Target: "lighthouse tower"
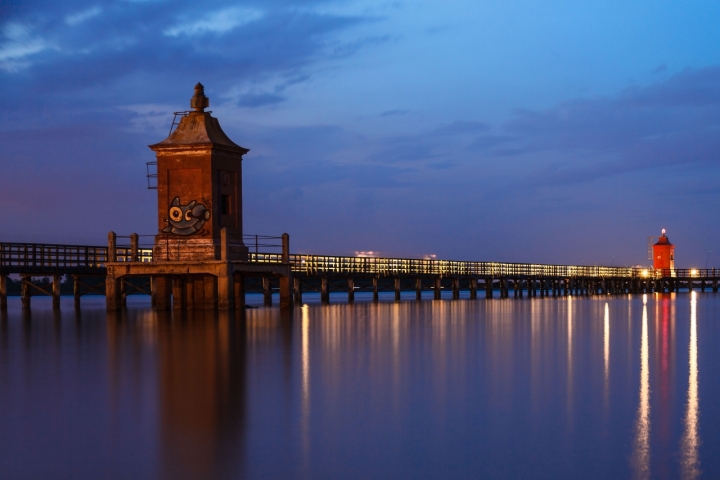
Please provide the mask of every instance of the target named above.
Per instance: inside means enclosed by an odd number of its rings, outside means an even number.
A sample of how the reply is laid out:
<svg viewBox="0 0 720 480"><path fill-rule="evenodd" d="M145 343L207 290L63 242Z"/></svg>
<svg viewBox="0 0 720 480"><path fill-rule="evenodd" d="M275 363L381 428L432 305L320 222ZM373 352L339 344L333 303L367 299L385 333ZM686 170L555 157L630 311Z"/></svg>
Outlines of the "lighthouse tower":
<svg viewBox="0 0 720 480"><path fill-rule="evenodd" d="M202 84L197 83L190 103L193 110L183 117L175 130L163 141L149 147L156 152L158 180L158 215L159 229L154 254L155 261L215 260L220 258L220 237L222 228L227 229L230 251L230 260L246 260L248 251L243 243L242 216L242 158L249 150L234 143L222 130L217 119L204 110L210 105Z"/></svg>
<svg viewBox="0 0 720 480"><path fill-rule="evenodd" d="M674 259L674 250L675 246L669 242L665 229L662 229L662 233L657 242L653 246L653 268L657 270L662 270L664 275L666 270L674 270L675 266Z"/></svg>

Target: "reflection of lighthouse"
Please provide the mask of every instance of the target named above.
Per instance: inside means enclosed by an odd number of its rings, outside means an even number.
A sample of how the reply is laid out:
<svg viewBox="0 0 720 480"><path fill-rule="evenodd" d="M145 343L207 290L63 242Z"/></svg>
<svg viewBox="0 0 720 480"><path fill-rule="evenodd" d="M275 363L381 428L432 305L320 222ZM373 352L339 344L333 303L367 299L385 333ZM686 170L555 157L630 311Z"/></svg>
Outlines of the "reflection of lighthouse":
<svg viewBox="0 0 720 480"><path fill-rule="evenodd" d="M674 260L674 250L675 246L669 242L665 229L662 229L662 234L652 248L653 252L653 265L654 269L663 271L663 276L671 276L675 267Z"/></svg>

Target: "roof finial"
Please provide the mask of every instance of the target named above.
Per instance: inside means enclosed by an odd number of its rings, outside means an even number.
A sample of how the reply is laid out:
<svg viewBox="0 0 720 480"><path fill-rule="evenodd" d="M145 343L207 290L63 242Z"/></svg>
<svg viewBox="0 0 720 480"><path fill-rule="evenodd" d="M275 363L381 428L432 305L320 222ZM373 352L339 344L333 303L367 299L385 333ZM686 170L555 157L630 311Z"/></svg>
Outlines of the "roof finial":
<svg viewBox="0 0 720 480"><path fill-rule="evenodd" d="M194 89L194 94L190 101L190 105L195 111L200 112L204 112L205 108L209 107L209 98L205 96L204 91L204 87L201 83L197 83Z"/></svg>
<svg viewBox="0 0 720 480"><path fill-rule="evenodd" d="M662 232L662 236L665 236L666 232L666 231L663 227Z"/></svg>

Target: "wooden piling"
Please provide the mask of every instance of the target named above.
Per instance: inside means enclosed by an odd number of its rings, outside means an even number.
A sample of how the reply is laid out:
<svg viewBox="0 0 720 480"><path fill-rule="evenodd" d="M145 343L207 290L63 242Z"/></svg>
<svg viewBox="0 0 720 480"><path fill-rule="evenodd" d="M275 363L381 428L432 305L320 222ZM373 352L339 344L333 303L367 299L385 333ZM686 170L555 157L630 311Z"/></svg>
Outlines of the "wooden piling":
<svg viewBox="0 0 720 480"><path fill-rule="evenodd" d="M302 305L302 287L301 285L300 278L296 277L293 278L294 292L294 298L295 304L300 305Z"/></svg>
<svg viewBox="0 0 720 480"><path fill-rule="evenodd" d="M400 277L396 277L394 280L394 285L395 301L400 301L401 297L401 281Z"/></svg>
<svg viewBox="0 0 720 480"><path fill-rule="evenodd" d="M469 281L470 299L477 299L477 278L471 278Z"/></svg>
<svg viewBox="0 0 720 480"><path fill-rule="evenodd" d="M241 273L237 272L233 274L233 291L234 303L235 309L240 309L244 310L246 304L245 289L245 278Z"/></svg>
<svg viewBox="0 0 720 480"><path fill-rule="evenodd" d="M30 287L31 277L28 275L21 275L21 303L23 309L29 309L31 305L31 285Z"/></svg>
<svg viewBox="0 0 720 480"><path fill-rule="evenodd" d="M263 277L262 280L263 293L264 305L267 306L272 306L272 286L270 277Z"/></svg>
<svg viewBox="0 0 720 480"><path fill-rule="evenodd" d="M321 303L325 304L329 304L330 300L329 290L329 286L328 277L322 277L321 280Z"/></svg>
<svg viewBox="0 0 720 480"><path fill-rule="evenodd" d="M452 280L452 298L454 299L458 299L460 298L459 289L459 285L460 281L459 278L455 277Z"/></svg>
<svg viewBox="0 0 720 480"><path fill-rule="evenodd" d="M379 287L378 285L379 281L378 277L373 277L373 302L378 302L379 300Z"/></svg>
<svg viewBox="0 0 720 480"><path fill-rule="evenodd" d="M219 282L220 278L213 275L204 275L204 310L215 310L216 307L220 307L219 303L223 303L222 309L226 309L229 307L226 305L229 301L229 293L232 291L230 287L231 281L226 278L224 282L228 284L223 286L222 298L222 302L219 302Z"/></svg>
<svg viewBox="0 0 720 480"><path fill-rule="evenodd" d="M491 276L487 276L489 277L485 277L485 282L486 298L492 298L493 296L493 277Z"/></svg>
<svg viewBox="0 0 720 480"><path fill-rule="evenodd" d="M352 304L353 303L355 298L354 291L355 290L354 285L354 280L352 277L348 278L348 303Z"/></svg>
<svg viewBox="0 0 720 480"><path fill-rule="evenodd" d="M416 300L418 300L418 301L422 299L422 277L417 277L416 280Z"/></svg>
<svg viewBox="0 0 720 480"><path fill-rule="evenodd" d="M172 278L172 303L173 309L186 309L186 296L185 279L183 275L178 275Z"/></svg>
<svg viewBox="0 0 720 480"><path fill-rule="evenodd" d="M52 308L56 310L60 308L60 293L61 276L57 274L53 276L52 291Z"/></svg>
<svg viewBox="0 0 720 480"><path fill-rule="evenodd" d="M171 307L171 300L170 302L171 290L170 279L165 276L153 277L154 297L155 301L155 307L157 310L166 311Z"/></svg>
<svg viewBox="0 0 720 480"><path fill-rule="evenodd" d="M0 311L7 311L7 284L8 286L7 278L7 274L0 273Z"/></svg>
<svg viewBox="0 0 720 480"><path fill-rule="evenodd" d="M434 280L434 299L436 300L440 300L441 298L441 291L442 287L441 283L442 281L441 277L435 277Z"/></svg>
<svg viewBox="0 0 720 480"><path fill-rule="evenodd" d="M292 281L292 277L290 265L289 240L289 234L283 232L282 239L282 263L288 266L288 275L282 275L279 279L279 305L281 310L291 309L293 306L293 298L291 290Z"/></svg>

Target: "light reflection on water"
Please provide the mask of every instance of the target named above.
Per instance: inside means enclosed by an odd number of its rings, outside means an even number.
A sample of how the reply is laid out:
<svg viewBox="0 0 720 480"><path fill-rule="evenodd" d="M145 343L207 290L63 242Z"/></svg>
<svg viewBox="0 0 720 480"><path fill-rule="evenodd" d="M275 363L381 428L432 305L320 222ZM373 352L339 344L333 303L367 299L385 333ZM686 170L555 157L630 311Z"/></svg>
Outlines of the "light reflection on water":
<svg viewBox="0 0 720 480"><path fill-rule="evenodd" d="M0 323L0 472L9 477L136 478L611 478L719 478L719 438L720 414L707 407L720 401L720 389L711 382L699 382L700 365L718 365L720 330L713 323L720 308L720 296L694 294L619 297L416 301L301 306L289 314L273 309L248 310L244 319L228 313L191 312L186 315L153 312L140 302L120 314L106 314L99 299L76 314L64 298L62 313L53 312L40 299L31 314L22 314L14 301Z"/></svg>

